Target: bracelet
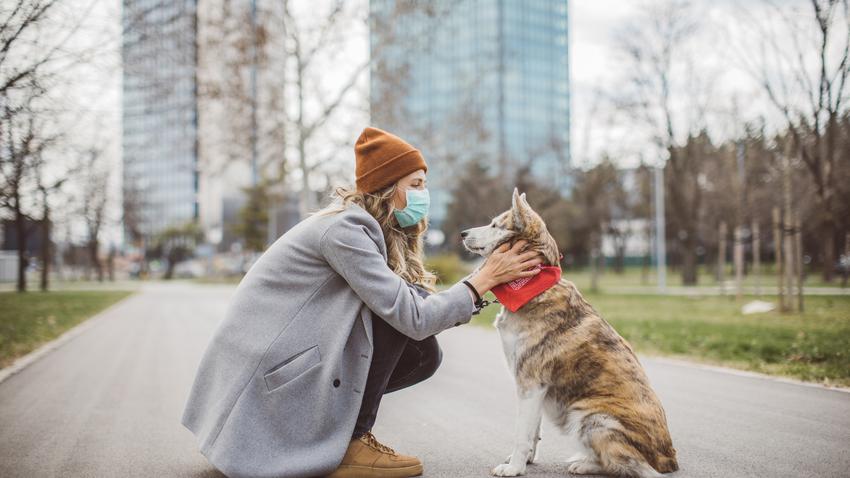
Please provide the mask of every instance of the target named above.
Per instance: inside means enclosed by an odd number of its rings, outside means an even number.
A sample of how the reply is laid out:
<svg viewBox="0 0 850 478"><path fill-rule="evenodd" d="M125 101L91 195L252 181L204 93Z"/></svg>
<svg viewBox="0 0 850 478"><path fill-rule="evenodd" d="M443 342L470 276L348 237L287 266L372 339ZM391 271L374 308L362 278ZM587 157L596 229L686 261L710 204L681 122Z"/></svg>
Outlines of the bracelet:
<svg viewBox="0 0 850 478"><path fill-rule="evenodd" d="M471 315L476 315L480 313L481 309L489 305L489 301L484 300L480 295L475 287L471 283L466 280L461 281L472 291L476 299L473 306L477 309Z"/></svg>
<svg viewBox="0 0 850 478"><path fill-rule="evenodd" d="M482 299L480 295L474 286L468 281L466 280L461 281L472 291L476 299L475 302L477 303L481 301Z"/></svg>

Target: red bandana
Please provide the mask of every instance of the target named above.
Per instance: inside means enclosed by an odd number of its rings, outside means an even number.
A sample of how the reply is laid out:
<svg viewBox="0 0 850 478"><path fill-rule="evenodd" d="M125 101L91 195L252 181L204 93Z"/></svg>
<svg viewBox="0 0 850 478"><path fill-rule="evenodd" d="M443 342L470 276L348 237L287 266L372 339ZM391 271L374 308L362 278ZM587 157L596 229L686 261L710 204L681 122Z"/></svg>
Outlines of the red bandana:
<svg viewBox="0 0 850 478"><path fill-rule="evenodd" d="M511 312L515 312L529 301L543 292L558 282L561 276L561 268L557 266L543 266L538 264L534 267L542 270L533 276L520 278L506 283L501 284L491 289L491 290L501 304ZM533 268L527 270L533 270Z"/></svg>

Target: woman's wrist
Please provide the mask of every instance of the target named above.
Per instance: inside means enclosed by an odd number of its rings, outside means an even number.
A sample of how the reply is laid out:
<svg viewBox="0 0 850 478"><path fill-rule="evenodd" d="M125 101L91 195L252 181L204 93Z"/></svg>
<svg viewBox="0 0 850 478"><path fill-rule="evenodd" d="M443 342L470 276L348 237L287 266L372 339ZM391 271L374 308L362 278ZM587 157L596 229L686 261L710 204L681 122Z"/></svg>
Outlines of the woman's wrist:
<svg viewBox="0 0 850 478"><path fill-rule="evenodd" d="M489 291L494 285L486 276L478 272L466 280L475 288L481 298L485 293Z"/></svg>

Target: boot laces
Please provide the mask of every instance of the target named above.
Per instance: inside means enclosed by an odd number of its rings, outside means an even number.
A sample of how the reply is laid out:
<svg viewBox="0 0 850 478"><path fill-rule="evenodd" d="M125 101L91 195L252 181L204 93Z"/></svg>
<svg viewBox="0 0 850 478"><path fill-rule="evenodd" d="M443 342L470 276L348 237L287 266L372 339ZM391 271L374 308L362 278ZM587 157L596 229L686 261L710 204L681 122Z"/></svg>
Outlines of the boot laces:
<svg viewBox="0 0 850 478"><path fill-rule="evenodd" d="M376 438L371 432L368 432L363 436L367 444L381 451L391 454L395 455L397 453L393 449L379 442Z"/></svg>

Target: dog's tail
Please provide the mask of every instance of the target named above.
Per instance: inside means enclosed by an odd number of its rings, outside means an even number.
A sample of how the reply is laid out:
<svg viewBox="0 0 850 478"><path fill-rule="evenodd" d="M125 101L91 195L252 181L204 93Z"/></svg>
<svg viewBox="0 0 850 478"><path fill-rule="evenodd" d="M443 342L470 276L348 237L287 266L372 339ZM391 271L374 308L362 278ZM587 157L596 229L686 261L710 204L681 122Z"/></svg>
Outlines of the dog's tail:
<svg viewBox="0 0 850 478"><path fill-rule="evenodd" d="M659 457L656 468L659 472L664 473L668 473L676 471L679 469L677 460L673 457Z"/></svg>
<svg viewBox="0 0 850 478"><path fill-rule="evenodd" d="M606 473L620 477L639 478L659 478L663 476L650 465L645 458L633 445L629 443L622 431L605 427L599 427L589 430L586 438L591 448L598 456L600 465Z"/></svg>

